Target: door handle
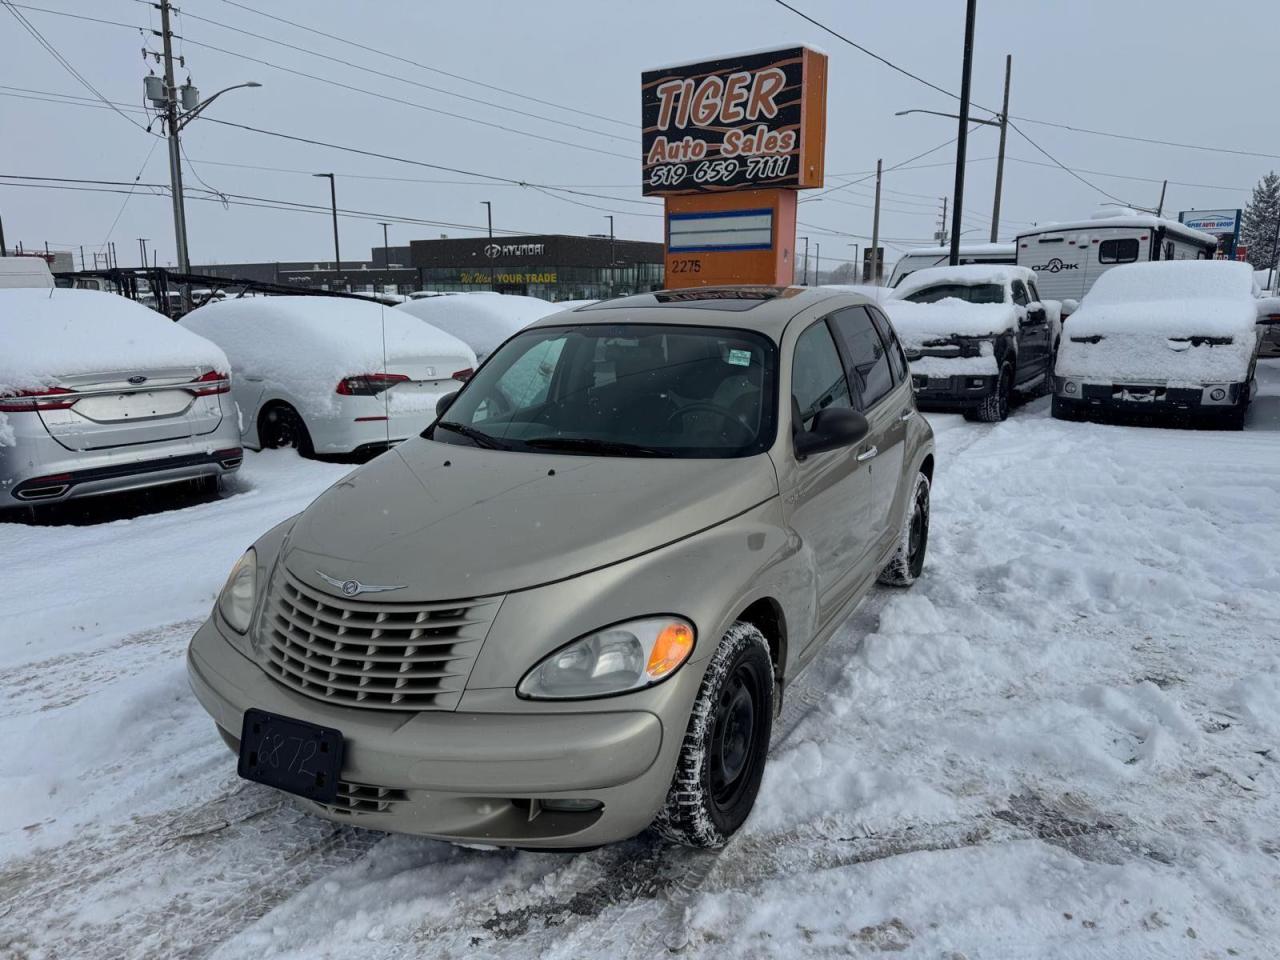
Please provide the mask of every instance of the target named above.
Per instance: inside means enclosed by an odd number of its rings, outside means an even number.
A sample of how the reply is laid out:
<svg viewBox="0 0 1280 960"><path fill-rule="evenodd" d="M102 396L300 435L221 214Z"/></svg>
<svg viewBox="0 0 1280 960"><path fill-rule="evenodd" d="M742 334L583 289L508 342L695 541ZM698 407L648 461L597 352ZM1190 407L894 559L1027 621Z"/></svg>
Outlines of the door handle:
<svg viewBox="0 0 1280 960"><path fill-rule="evenodd" d="M254 383L263 382L264 377L258 376L254 376L247 375L243 378L247 382L252 382Z"/></svg>
<svg viewBox="0 0 1280 960"><path fill-rule="evenodd" d="M864 462L870 460L878 455L878 449L876 446L872 446L856 455L856 460L859 462Z"/></svg>
<svg viewBox="0 0 1280 960"><path fill-rule="evenodd" d="M917 412L915 409L910 408L903 411L900 416L900 421L907 421L915 417Z"/></svg>

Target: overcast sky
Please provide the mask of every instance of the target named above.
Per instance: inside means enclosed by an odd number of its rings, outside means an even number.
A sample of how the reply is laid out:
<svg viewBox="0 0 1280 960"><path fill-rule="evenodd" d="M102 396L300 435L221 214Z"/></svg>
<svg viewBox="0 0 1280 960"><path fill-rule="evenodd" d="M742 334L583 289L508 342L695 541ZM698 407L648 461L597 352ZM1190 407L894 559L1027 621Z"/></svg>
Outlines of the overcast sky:
<svg viewBox="0 0 1280 960"><path fill-rule="evenodd" d="M484 200L491 200L498 230L581 234L606 232L613 211L618 237L661 240L661 202L639 200L639 74L647 67L800 41L830 53L827 157L828 187L916 155L954 136L955 122L927 115L893 116L907 107L952 111L956 102L882 65L770 0L656 0L647 4L577 0L341 3L334 0L187 0L175 26L191 77L206 96L233 83L256 79L262 89L233 91L209 108L209 117L529 183L563 185L610 197L555 194L287 141L196 119L185 133L188 189L207 185L228 194L328 204L328 185L310 172L335 172L340 207L462 226L392 225L391 241L484 233ZM975 102L998 110L1006 52L1014 55L1011 115L1139 136L1280 156L1274 50L1278 16L1274 0L1210 4L1197 0L978 1L973 94ZM166 145L110 110L17 98L18 89L91 97L6 11L0 11L0 173L121 181L168 182ZM1170 183L1165 210L1244 206L1254 182L1280 160L1136 143L1016 121L1042 148L1114 197L1154 207L1163 177L1199 186ZM0 185L0 207L7 243L93 250L114 239L122 265L136 264L139 236L158 248L162 264L175 256L170 201L139 189L125 204L122 195ZM23 4L119 22L132 28L90 23L27 8L22 13L107 99L140 107L144 43L159 51L158 13L142 0L14 0ZM964 0L893 3L792 0L794 7L946 90L959 90ZM223 205L191 198L187 205L192 263L329 258L333 248L327 215ZM1028 223L1085 217L1108 198L1055 167L1027 141L1010 131L1001 238ZM943 197L952 193L954 145L886 175L882 230L891 263L901 248L929 242ZM853 255L850 244L871 233L870 181L801 205L802 234L821 244L824 267ZM965 240L988 239L998 131L984 127L970 135ZM344 259L366 258L383 233L374 221L343 218L340 223ZM264 18L252 6L381 51L377 54ZM387 78L280 46L274 39L396 76ZM362 93L284 72L283 67L379 94ZM456 79L393 58L402 57L466 79Z"/></svg>

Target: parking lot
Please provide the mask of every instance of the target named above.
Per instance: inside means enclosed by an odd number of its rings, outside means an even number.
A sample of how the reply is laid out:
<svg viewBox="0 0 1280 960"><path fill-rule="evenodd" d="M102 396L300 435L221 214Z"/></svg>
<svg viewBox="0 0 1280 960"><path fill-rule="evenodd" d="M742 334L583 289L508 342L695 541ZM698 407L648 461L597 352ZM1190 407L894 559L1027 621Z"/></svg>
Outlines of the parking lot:
<svg viewBox="0 0 1280 960"><path fill-rule="evenodd" d="M931 548L923 579L910 594L879 587L789 693L755 813L722 852L675 849L650 836L580 855L494 851L336 826L296 811L281 794L236 778L233 760L188 689L182 655L234 560L261 531L298 510L352 467L301 460L289 450L250 455L223 499L120 512L101 524L0 524L6 642L0 649L0 733L11 750L0 781L0 954L23 957L276 956L653 956L668 948L724 957L900 952L913 956L1265 956L1280 939L1275 892L1280 882L1280 549L1280 360L1260 363L1258 396L1243 433L1055 422L1043 397L994 425L930 415L938 442Z"/></svg>

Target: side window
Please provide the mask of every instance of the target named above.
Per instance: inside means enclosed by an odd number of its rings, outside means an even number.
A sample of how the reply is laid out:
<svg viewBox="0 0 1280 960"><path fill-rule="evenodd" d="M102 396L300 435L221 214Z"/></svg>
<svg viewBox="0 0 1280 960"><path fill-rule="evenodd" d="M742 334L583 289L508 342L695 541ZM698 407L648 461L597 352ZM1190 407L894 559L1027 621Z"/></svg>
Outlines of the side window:
<svg viewBox="0 0 1280 960"><path fill-rule="evenodd" d="M855 393L860 398L860 409L867 410L892 389L893 379L886 349L870 318L868 311L862 307L850 307L833 314L831 320L847 355L850 368L850 381Z"/></svg>
<svg viewBox="0 0 1280 960"><path fill-rule="evenodd" d="M1011 282L1013 303L1026 307L1030 303L1025 285L1021 280L1016 279Z"/></svg>
<svg viewBox="0 0 1280 960"><path fill-rule="evenodd" d="M1033 280L1028 284L1032 302L1042 302L1037 286Z"/></svg>
<svg viewBox="0 0 1280 960"><path fill-rule="evenodd" d="M538 406L544 402L547 397L558 360L566 342L564 337L551 340L545 340L535 345L522 356L515 360L499 379L496 384L515 410ZM486 417L494 412L484 409L477 412Z"/></svg>
<svg viewBox="0 0 1280 960"><path fill-rule="evenodd" d="M841 361L826 323L820 320L803 332L797 342L793 359L792 380L792 398L798 406L800 423L807 430L818 412L829 407L853 408L849 388Z"/></svg>
<svg viewBox="0 0 1280 960"><path fill-rule="evenodd" d="M903 351L890 322L881 311L867 307L867 311L881 336L882 341L886 344L890 364L893 374L895 383L900 383L907 378L908 364Z"/></svg>
<svg viewBox="0 0 1280 960"><path fill-rule="evenodd" d="M1131 237L1105 240L1100 242L1098 254L1099 262L1112 264L1136 262L1139 256L1139 240Z"/></svg>

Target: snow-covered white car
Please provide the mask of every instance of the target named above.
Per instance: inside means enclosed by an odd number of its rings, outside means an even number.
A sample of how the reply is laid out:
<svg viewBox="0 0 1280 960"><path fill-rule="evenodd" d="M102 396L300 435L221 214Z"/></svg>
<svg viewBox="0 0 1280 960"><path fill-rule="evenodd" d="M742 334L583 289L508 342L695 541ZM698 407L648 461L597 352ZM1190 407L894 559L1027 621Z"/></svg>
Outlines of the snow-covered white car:
<svg viewBox="0 0 1280 960"><path fill-rule="evenodd" d="M47 263L42 257L28 256L0 256L0 289L31 288L49 289L55 286L55 281Z"/></svg>
<svg viewBox="0 0 1280 960"><path fill-rule="evenodd" d="M1252 397L1261 326L1250 266L1239 262L1186 260L1129 264L1112 269L1098 279L1071 319L1056 362L1052 413L1058 419L1079 419L1094 412L1119 411L1191 415L1212 418L1228 428L1241 429Z"/></svg>
<svg viewBox="0 0 1280 960"><path fill-rule="evenodd" d="M967 418L990 422L1006 419L1014 392L1029 393L1047 382L1061 332L1061 303L1040 298L1034 272L1024 267L994 264L928 268L913 272L879 305L888 312L910 362L917 402L922 408L962 411Z"/></svg>
<svg viewBox="0 0 1280 960"><path fill-rule="evenodd" d="M1256 305L1258 316L1257 322L1261 329L1261 336L1259 348L1259 358L1280 358L1280 297L1265 295L1259 298Z"/></svg>
<svg viewBox="0 0 1280 960"><path fill-rule="evenodd" d="M252 449L295 447L304 455L365 453L391 446L421 431L433 418L437 399L453 391L476 365L475 353L462 341L394 308L355 299L318 296L280 296L224 300L201 307L184 316L180 324L221 346L233 363L232 391L241 412L244 444Z"/></svg>
<svg viewBox="0 0 1280 960"><path fill-rule="evenodd" d="M86 289L0 289L0 505L34 504L189 480L211 483L240 467L242 452L235 408L229 396L229 363L222 350L157 313L124 297Z"/></svg>
<svg viewBox="0 0 1280 960"><path fill-rule="evenodd" d="M537 320L563 309L560 305L532 297L483 291L445 296L431 296L412 299L396 308L464 341L481 362L504 341Z"/></svg>

